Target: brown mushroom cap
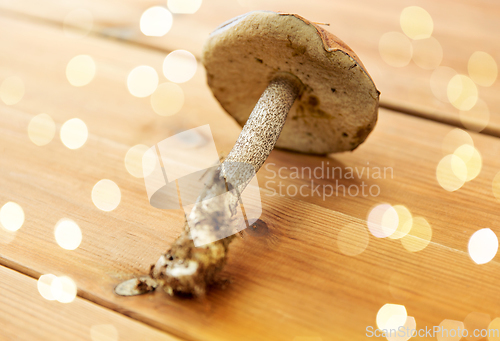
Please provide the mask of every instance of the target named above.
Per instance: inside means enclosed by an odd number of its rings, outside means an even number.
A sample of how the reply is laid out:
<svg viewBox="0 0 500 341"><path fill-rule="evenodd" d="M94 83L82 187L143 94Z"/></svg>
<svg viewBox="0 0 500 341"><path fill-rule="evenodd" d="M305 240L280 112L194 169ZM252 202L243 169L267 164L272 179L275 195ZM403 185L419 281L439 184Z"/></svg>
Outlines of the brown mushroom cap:
<svg viewBox="0 0 500 341"><path fill-rule="evenodd" d="M276 13L267 11L256 11L242 15L223 24L211 34L203 49L203 62L206 68L208 83L214 95L223 107L240 125L244 125L257 102L271 80L277 72L288 72L299 78L304 85L302 93L291 108L276 147L307 153L322 154L352 150L365 140L374 127L377 119L379 93L369 75L355 53L344 43L335 36L316 25L297 15Z"/></svg>

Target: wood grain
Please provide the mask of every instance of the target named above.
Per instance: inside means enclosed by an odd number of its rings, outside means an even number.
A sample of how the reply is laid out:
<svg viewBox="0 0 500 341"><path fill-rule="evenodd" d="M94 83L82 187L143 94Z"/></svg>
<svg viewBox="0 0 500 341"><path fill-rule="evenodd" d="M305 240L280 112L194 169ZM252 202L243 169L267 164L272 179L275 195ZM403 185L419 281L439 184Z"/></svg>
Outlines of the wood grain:
<svg viewBox="0 0 500 341"><path fill-rule="evenodd" d="M94 341L115 340L158 340L173 341L178 339L113 311L78 297L73 302L64 304L56 301L47 301L39 293L37 289L37 280L7 268L0 266L0 305L2 313L0 317L0 340L45 340L49 341L64 340L90 340Z"/></svg>
<svg viewBox="0 0 500 341"><path fill-rule="evenodd" d="M205 1L197 13L190 15L175 15L173 28L163 37L146 37L139 31L139 22L142 11L154 5L163 5L164 2L131 0L126 1L98 0L63 2L56 0L39 1L33 0L0 0L0 8L12 13L17 13L48 21L61 28L66 15L75 8L84 8L90 10L94 16L94 33L166 51L177 49L187 49L199 57L204 42L209 33L222 22L251 10L270 10L297 13L313 21L331 24L326 29L340 37L357 52L382 93L380 105L391 109L462 127L459 110L448 103L442 102L433 95L430 85L431 70L423 70L413 62L404 67L394 67L385 63L379 53L379 41L382 35L388 32L402 32L399 19L401 11L408 6L421 6L432 16L434 24L433 37L437 39L443 50L442 66L450 67L460 74L468 74L467 64L470 57L475 51L488 52L500 65L500 9L487 0L435 1L427 0L411 1L386 0L377 2L360 0L346 2L326 0L300 1L281 0L272 2L261 0L217 0ZM500 137L500 98L496 95L500 90L498 79L492 87L479 87L479 98L485 101L490 110L490 119L484 133ZM479 124L484 120L474 114L468 123Z"/></svg>
<svg viewBox="0 0 500 341"><path fill-rule="evenodd" d="M131 298L116 297L112 290L122 280L144 273L181 231L183 219L181 212L156 210L148 204L142 180L129 176L122 162L129 147L139 143L151 145L182 130L209 123L219 151L229 151L241 128L226 116L210 94L201 68L191 81L182 85L187 99L183 111L171 117L159 117L152 111L148 99L133 98L126 90L127 73L136 65L147 64L160 71L164 53L95 37L79 40L67 39L58 28L1 17L0 24L9 34L1 35L0 80L11 74L18 74L26 83L26 94L19 104L0 107L0 203L15 201L23 207L27 221L14 237L3 232L0 253L1 263L35 277L45 273L70 276L77 284L82 297L183 338L195 340L292 340L307 337L325 340L364 340L366 326L374 326L378 309L386 303L403 303L419 327L438 325L444 319L462 320L472 311L487 312L492 318L500 314L494 298L498 296L499 264L497 260L481 266L475 265L467 254L467 240L478 228L489 227L497 231L493 224L499 205L491 191L491 181L500 168L500 140L479 134L472 134L475 145L482 154L484 164L480 176L453 194L442 190L435 180L436 167L442 156L441 141L452 127L430 121L381 110L378 125L366 142L353 153L316 157L275 150L259 177L264 211L261 218L269 227L234 243L224 275L233 281L228 287L215 287L205 301L172 298L162 292ZM288 167L281 173L288 176L291 166L318 167L323 161L341 167L393 167L394 179L343 179L342 184L355 185L362 181L380 186L378 197L341 196L325 200L317 197L271 195L280 183L273 184L266 178L281 167ZM433 240L426 249L418 253L408 253L398 241L371 237L367 250L355 258L340 253L336 240L341 228L352 223L362 227L371 208L381 202L406 205L414 215L426 218L433 228ZM49 113L58 125L75 116L84 120L90 131L89 140L81 149L70 151L56 138L45 147L35 146L27 136L28 121L41 112ZM90 54L97 63L97 77L87 86L80 88L71 87L65 78L65 64L76 54ZM117 209L111 212L100 211L93 205L90 194L95 183L102 179L111 179L121 187L122 199ZM62 250L54 241L53 230L57 220L66 217L75 220L83 231L83 242L77 250ZM301 186L311 179L279 179L284 186ZM318 179L318 184L336 185L332 179ZM351 233L353 242L359 236Z"/></svg>

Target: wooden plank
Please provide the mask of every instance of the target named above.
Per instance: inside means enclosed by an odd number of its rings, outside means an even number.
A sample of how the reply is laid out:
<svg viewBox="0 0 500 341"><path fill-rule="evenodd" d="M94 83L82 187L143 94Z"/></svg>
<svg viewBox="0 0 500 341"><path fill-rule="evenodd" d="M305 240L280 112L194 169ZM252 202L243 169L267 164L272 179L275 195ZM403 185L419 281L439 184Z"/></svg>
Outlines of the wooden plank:
<svg viewBox="0 0 500 341"><path fill-rule="evenodd" d="M2 293L0 297L0 305L2 313L0 317L0 340L91 340L96 341L101 340L166 340L171 341L180 339L175 338L125 316L78 297L70 303L61 303L44 299L37 290L37 280L7 268L0 266L0 289Z"/></svg>
<svg viewBox="0 0 500 341"><path fill-rule="evenodd" d="M87 8L94 16L94 29L96 33L123 39L163 50L186 49L199 56L205 39L214 28L226 20L251 10L262 9L298 13L314 21L331 23L326 29L339 36L356 51L374 79L382 94L381 106L457 126L463 126L458 109L437 99L431 90L430 83L432 70L423 70L413 62L404 67L393 67L384 62L379 53L379 39L387 32L402 32L399 19L401 11L408 6L421 6L432 16L434 24L433 36L441 45L443 52L442 66L453 68L459 74L468 74L467 64L470 57L475 51L486 51L500 64L500 23L497 19L500 14L500 6L493 5L488 0L474 1L469 0L455 1L449 0L437 2L429 0L409 1L386 0L379 2L356 0L343 3L329 0L297 1L282 0L269 2L261 0L249 1L220 0L204 2L199 11L191 15L174 15L174 26L167 35L161 38L144 36L139 29L139 22L142 12L150 6L158 5L158 1L140 1L136 0L122 1L97 1L73 2L24 0L20 1L0 0L0 8L11 12L24 14L51 21L60 27L67 14L76 8ZM489 108L490 120L483 133L500 137L500 98L496 95L500 90L500 81L489 87L478 86L479 96ZM483 126L484 118L477 113L467 118L467 129L476 124ZM440 89L446 93L445 84Z"/></svg>
<svg viewBox="0 0 500 341"><path fill-rule="evenodd" d="M186 104L180 114L162 118L154 114L147 99L137 99L128 94L125 84L128 72L137 65L148 64L160 70L164 54L96 38L77 41L63 37L60 30L1 17L0 24L9 33L0 37L5 52L0 63L0 80L11 74L18 74L26 83L26 95L18 105L0 107L0 203L15 201L23 207L27 221L11 241L0 249L1 262L36 277L45 273L70 276L77 284L81 296L181 337L205 340L227 339L250 340L257 339L288 340L303 337L318 337L324 340L363 340L366 326L374 326L378 309L386 303L403 303L420 327L437 325L444 319L462 320L471 311L483 311L494 317L500 314L493 298L498 296L499 263L495 260L482 266L475 265L467 256L467 240L477 228L490 227L499 206L491 193L491 181L500 168L498 139L473 133L475 145L483 155L484 165L480 176L453 194L441 190L435 179L436 166L442 157L441 142L451 127L382 110L377 127L366 143L353 153L320 157L275 151L260 176L264 212L261 219L268 224L270 230L235 241L224 275L233 279L227 288L214 288L205 301L172 298L161 292L134 298L116 297L111 290L122 280L144 273L181 231L182 213L154 209L148 204L142 180L131 177L124 168L123 160L128 148L139 143L151 145L183 129L210 124L219 151L228 151L240 130L222 111L210 94L201 71L189 82L182 86L186 95ZM268 194L279 185L266 182L272 170L293 166L317 168L323 161L343 168L364 166L369 162L372 167L394 167L394 179L360 179L381 187L378 197L342 197L323 201L317 197L282 197ZM349 223L363 225L371 207L382 202L406 205L414 215L426 217L433 229L433 241L424 251L409 254L397 240L371 238L367 250L355 258L341 254L336 242L340 230ZM83 148L72 151L65 148L57 138L45 147L38 147L29 141L26 131L31 118L41 112L49 113L58 125L73 117L82 118L89 128L90 138ZM82 88L71 87L64 78L65 65L75 54L89 54L96 60L98 72L93 82ZM92 186L101 179L111 179L121 187L122 199L117 209L108 213L98 210L91 201ZM83 242L75 251L62 250L55 242L53 231L57 221L65 217L73 219L82 228ZM283 179L283 186L301 186L310 179ZM344 185L358 184L359 179L345 179ZM321 184L335 184L331 179L318 179Z"/></svg>

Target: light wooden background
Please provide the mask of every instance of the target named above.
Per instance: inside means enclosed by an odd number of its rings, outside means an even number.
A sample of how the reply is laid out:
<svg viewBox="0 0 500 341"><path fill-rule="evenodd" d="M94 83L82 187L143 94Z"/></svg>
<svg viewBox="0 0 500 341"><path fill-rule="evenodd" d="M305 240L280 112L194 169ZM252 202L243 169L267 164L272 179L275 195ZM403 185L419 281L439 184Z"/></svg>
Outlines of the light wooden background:
<svg viewBox="0 0 500 341"><path fill-rule="evenodd" d="M399 69L386 64L378 53L378 41L385 32L400 31L399 15L406 6L415 5L425 8L434 18L434 36L443 47L443 65L467 75L467 62L473 51L486 51L500 62L500 5L488 0L347 1L325 0L303 1L265 1L205 0L196 15L175 15L172 30L162 38L145 37L139 30L139 17L146 8L163 2L146 0L43 0L0 0L0 81L14 74L24 79L27 94L14 106L0 105L0 206L9 201L20 203L27 219L14 238L5 231L0 231L0 340L91 340L90 327L100 324L112 324L118 331L120 340L365 340L365 327L375 325L376 312L386 303L403 304L420 328L431 327L446 319L462 321L470 312L488 313L492 320L500 315L500 265L497 258L485 265L474 264L467 252L468 239L476 230L487 227L499 232L497 220L500 204L492 193L492 180L500 170L500 82L480 89L480 97L488 104L491 114L488 126L481 133L469 132L484 161L479 177L452 194L442 189L436 180L436 167L443 156L442 142L446 134L461 123L457 109L434 98L428 82L433 71L423 70L413 63ZM123 166L126 150L137 144L151 145L182 130L210 123L219 152L229 152L241 129L223 112L207 87L203 67L199 67L194 78L181 86L187 98L182 111L171 117L155 115L148 100L132 97L125 86L128 73L138 65L151 65L161 74L163 60L169 51L186 48L199 58L206 35L224 20L253 9L267 9L298 13L313 21L330 23L329 29L349 44L359 55L382 93L379 122L367 141L354 152L324 157L310 156L275 150L269 159L270 169L282 167L316 167L327 161L339 167L393 167L395 178L376 180L382 191L378 197L339 197L326 200L316 197L286 197L271 194L276 185L266 182L270 172L264 167L259 174L264 209L262 218L269 226L269 234L238 239L231 247L230 260L223 274L233 281L225 288L214 288L205 300L173 298L162 292L131 298L116 297L112 288L121 281L145 272L181 231L183 219L180 211L161 211L149 206L142 179L133 178ZM348 222L363 225L372 207L383 202L405 205L414 215L426 218L434 234L428 248L414 254L406 251L398 240L370 238L368 250L353 258L340 253L336 240L339 232ZM28 138L27 127L32 117L43 112L49 113L59 127L67 120L76 116L86 122L90 135L86 144L76 151L68 150L57 137L45 147L35 146ZM68 304L46 301L37 293L36 280L45 273L70 276L78 286L78 299ZM79 88L70 86L64 74L67 62L79 53L91 55L97 63L96 77L89 85ZM93 205L90 194L96 181L109 178L118 184L123 195L119 207L111 212L102 212ZM92 32L83 39L68 38L62 31L63 18L74 8L88 8L95 18ZM63 217L74 219L82 228L83 242L77 250L61 250L52 236L55 223ZM309 180L283 179L283 184L300 186ZM344 180L346 187L359 180ZM332 180L318 180L318 184L329 184Z"/></svg>

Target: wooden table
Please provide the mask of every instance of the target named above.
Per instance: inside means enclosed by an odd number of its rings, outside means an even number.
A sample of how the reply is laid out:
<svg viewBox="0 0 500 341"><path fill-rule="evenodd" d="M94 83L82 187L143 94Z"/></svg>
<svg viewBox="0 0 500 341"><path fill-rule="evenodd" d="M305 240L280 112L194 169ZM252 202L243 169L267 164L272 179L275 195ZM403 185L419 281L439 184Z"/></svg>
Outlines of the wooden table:
<svg viewBox="0 0 500 341"><path fill-rule="evenodd" d="M219 0L205 1L195 14L175 14L172 29L163 37L145 37L138 28L142 11L165 1L113 0L0 0L0 82L14 75L23 81L25 92L21 100L10 106L0 101L0 206L13 201L22 207L26 221L16 233L0 229L0 340L9 340L351 340L366 339L366 327L376 325L377 312L387 303L404 305L419 329L438 325L444 320L471 321L473 316L482 316L480 327L500 316L500 265L497 258L479 266L469 257L468 241L477 230L489 228L498 234L497 217L500 203L494 195L493 181L500 169L500 81L486 87L478 86L480 99L489 107L489 118L461 113L454 105L438 100L431 90L433 70L422 69L414 62L399 68L386 63L379 52L379 41L386 32L401 32L400 12L413 4L422 7L434 18L433 36L443 49L441 64L467 76L469 58L475 51L485 51L500 63L500 5L489 0L349 1L315 0L307 1ZM113 289L120 281L145 273L182 230L183 212L154 209L148 202L143 179L131 176L123 164L127 150L138 144L150 146L181 131L209 123L219 152L227 154L241 130L211 96L201 63L193 79L180 85L185 95L185 104L178 114L162 118L153 111L149 98L134 98L127 90L127 76L134 67L147 64L157 70L163 84L162 63L168 52L178 49L190 50L199 60L203 43L210 31L227 19L257 8L299 13L312 21L330 23L326 28L342 38L358 53L382 93L378 124L365 143L352 153L312 156L275 150L259 174L263 211L261 218L270 228L265 234L249 234L231 245L230 258L223 275L231 280L229 286L213 288L204 300L172 297L161 291L128 299L114 294ZM373 207L383 203L406 206L414 217L423 217L433 229L430 244L419 252L408 252L399 240L370 236L366 251L354 256L345 255L345 247L351 247L367 236L367 218ZM311 178L291 178L292 167L320 167L325 163L343 169L392 168L392 174L378 179L366 175L340 179L340 186L377 185L380 195L297 196L279 189L310 185ZM452 193L442 188L436 178L437 166L449 150L443 150L443 141L449 132L464 125L483 161L479 176ZM70 277L77 285L78 297L67 304L44 299L37 290L37 281L44 273ZM96 76L87 86L70 86L65 74L67 63L77 55L90 55L96 63ZM111 179L121 189L121 204L109 213L98 209L90 198L93 187L101 179ZM89 131L88 141L79 149L68 150L58 137L62 124L73 117L84 121ZM57 127L56 137L45 146L36 146L27 135L31 119L42 112L50 115ZM76 250L63 250L54 239L54 226L63 217L77 222L84 238ZM94 22L89 34L80 39L63 32L66 15L76 8L89 10ZM334 179L314 179L320 186L337 186ZM283 177L270 180L281 168Z"/></svg>

